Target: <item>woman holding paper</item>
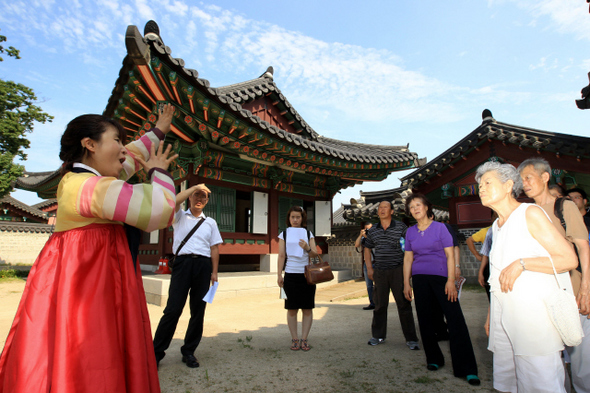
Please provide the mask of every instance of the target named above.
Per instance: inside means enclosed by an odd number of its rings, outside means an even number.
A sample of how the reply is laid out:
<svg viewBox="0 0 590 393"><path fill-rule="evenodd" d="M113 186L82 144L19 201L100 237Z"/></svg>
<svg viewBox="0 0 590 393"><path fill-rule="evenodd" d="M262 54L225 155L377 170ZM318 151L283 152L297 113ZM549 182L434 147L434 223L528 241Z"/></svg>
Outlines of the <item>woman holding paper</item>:
<svg viewBox="0 0 590 393"><path fill-rule="evenodd" d="M404 270L404 295L408 300L412 300L412 287L410 277L412 278L414 296L420 331L426 357L427 369L434 372L444 365L444 358L436 337L436 310L442 309L447 321L453 370L455 377L466 378L470 385L480 385L475 357L468 330L458 299L458 294L455 285L455 268L452 236L444 224L432 220L432 205L423 194L414 194L406 200L406 215L411 215L418 223L407 230L405 241Z"/></svg>
<svg viewBox="0 0 590 393"><path fill-rule="evenodd" d="M313 234L307 230L307 216L305 210L299 206L294 206L289 209L287 216L287 229L279 235L278 281L278 285L283 288L286 294L285 307L288 311L287 316L288 325L292 338L291 350L302 350L307 351L311 349L307 341L308 336L313 320L313 314L312 310L315 306L315 299L316 285L309 285L304 276L304 269L309 262L309 258L317 256L315 243ZM297 316L299 308L302 310L302 329L301 340L298 335ZM284 267L285 272L284 279L282 273Z"/></svg>

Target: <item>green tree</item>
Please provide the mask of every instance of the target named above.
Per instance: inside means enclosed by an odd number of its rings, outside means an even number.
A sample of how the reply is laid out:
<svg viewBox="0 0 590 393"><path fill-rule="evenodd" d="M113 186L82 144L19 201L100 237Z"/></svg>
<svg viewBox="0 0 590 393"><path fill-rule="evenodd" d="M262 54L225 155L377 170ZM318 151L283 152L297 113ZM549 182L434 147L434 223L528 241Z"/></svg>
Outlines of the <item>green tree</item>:
<svg viewBox="0 0 590 393"><path fill-rule="evenodd" d="M16 156L25 161L27 156L24 151L30 146L30 142L26 137L26 133L33 131L34 122L44 123L52 121L53 117L43 111L40 107L35 105L37 98L32 89L22 84L0 79L0 198L10 193L17 178L23 174L24 166L13 163ZM6 53L10 57L20 60L19 51L11 46L7 50L0 44L0 54ZM6 41L6 37L0 35L0 43ZM0 61L4 61L1 56Z"/></svg>

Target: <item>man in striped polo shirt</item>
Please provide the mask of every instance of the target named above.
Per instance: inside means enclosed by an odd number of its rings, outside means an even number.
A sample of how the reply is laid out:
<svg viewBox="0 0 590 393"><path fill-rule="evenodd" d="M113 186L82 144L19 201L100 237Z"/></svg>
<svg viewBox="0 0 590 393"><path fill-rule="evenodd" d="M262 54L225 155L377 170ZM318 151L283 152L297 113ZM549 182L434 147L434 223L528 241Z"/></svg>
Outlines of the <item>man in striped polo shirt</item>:
<svg viewBox="0 0 590 393"><path fill-rule="evenodd" d="M407 346L412 350L419 350L411 302L404 297L403 266L404 251L401 246L407 227L403 222L392 220L393 206L390 201L382 201L378 208L379 223L375 225L366 233L365 248L365 260L370 260L372 248L374 255L374 266L367 265L367 276L374 281L374 292L373 296L375 305L372 324L372 337L369 341L368 345L378 345L385 341L387 330L387 318L390 289L393 294L398 310L400 321Z"/></svg>

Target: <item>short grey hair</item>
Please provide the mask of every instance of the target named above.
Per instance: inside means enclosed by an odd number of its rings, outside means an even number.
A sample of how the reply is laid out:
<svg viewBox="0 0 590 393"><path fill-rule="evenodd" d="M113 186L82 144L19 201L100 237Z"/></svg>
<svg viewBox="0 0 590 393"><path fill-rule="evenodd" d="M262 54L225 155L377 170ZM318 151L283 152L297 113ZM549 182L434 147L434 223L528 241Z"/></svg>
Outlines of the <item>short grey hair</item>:
<svg viewBox="0 0 590 393"><path fill-rule="evenodd" d="M551 176L551 169L550 165L546 159L538 157L534 157L526 160L521 163L518 168L518 172L521 173L525 168L529 166L533 166L534 170L540 175L546 172Z"/></svg>
<svg viewBox="0 0 590 393"><path fill-rule="evenodd" d="M491 171L495 171L497 174L497 178L502 182L500 183L505 183L509 180L513 180L512 195L515 199L521 194L523 187L522 180L517 169L513 165L509 164L503 164L496 162L489 161L478 167L475 177L476 182L479 183L484 174Z"/></svg>

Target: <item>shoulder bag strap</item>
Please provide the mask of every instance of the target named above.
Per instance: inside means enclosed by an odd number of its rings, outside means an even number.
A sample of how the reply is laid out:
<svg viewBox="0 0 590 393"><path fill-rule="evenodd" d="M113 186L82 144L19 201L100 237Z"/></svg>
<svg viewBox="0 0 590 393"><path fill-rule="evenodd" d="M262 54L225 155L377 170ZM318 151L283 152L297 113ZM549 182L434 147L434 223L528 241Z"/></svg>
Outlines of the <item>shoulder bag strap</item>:
<svg viewBox="0 0 590 393"><path fill-rule="evenodd" d="M201 219L199 221L192 229L183 240L179 246L175 254L175 256L178 256L178 254L180 251L190 238L202 224L205 220L204 216L203 218L202 216Z"/></svg>
<svg viewBox="0 0 590 393"><path fill-rule="evenodd" d="M284 266L286 266L288 256L287 253L287 241L286 243L287 238L288 226L283 232L283 238L285 245L285 261Z"/></svg>
<svg viewBox="0 0 590 393"><path fill-rule="evenodd" d="M563 210L563 206L565 198L559 197L560 198L556 198L554 205L554 214L560 221L562 227L567 231L567 225L564 218Z"/></svg>

